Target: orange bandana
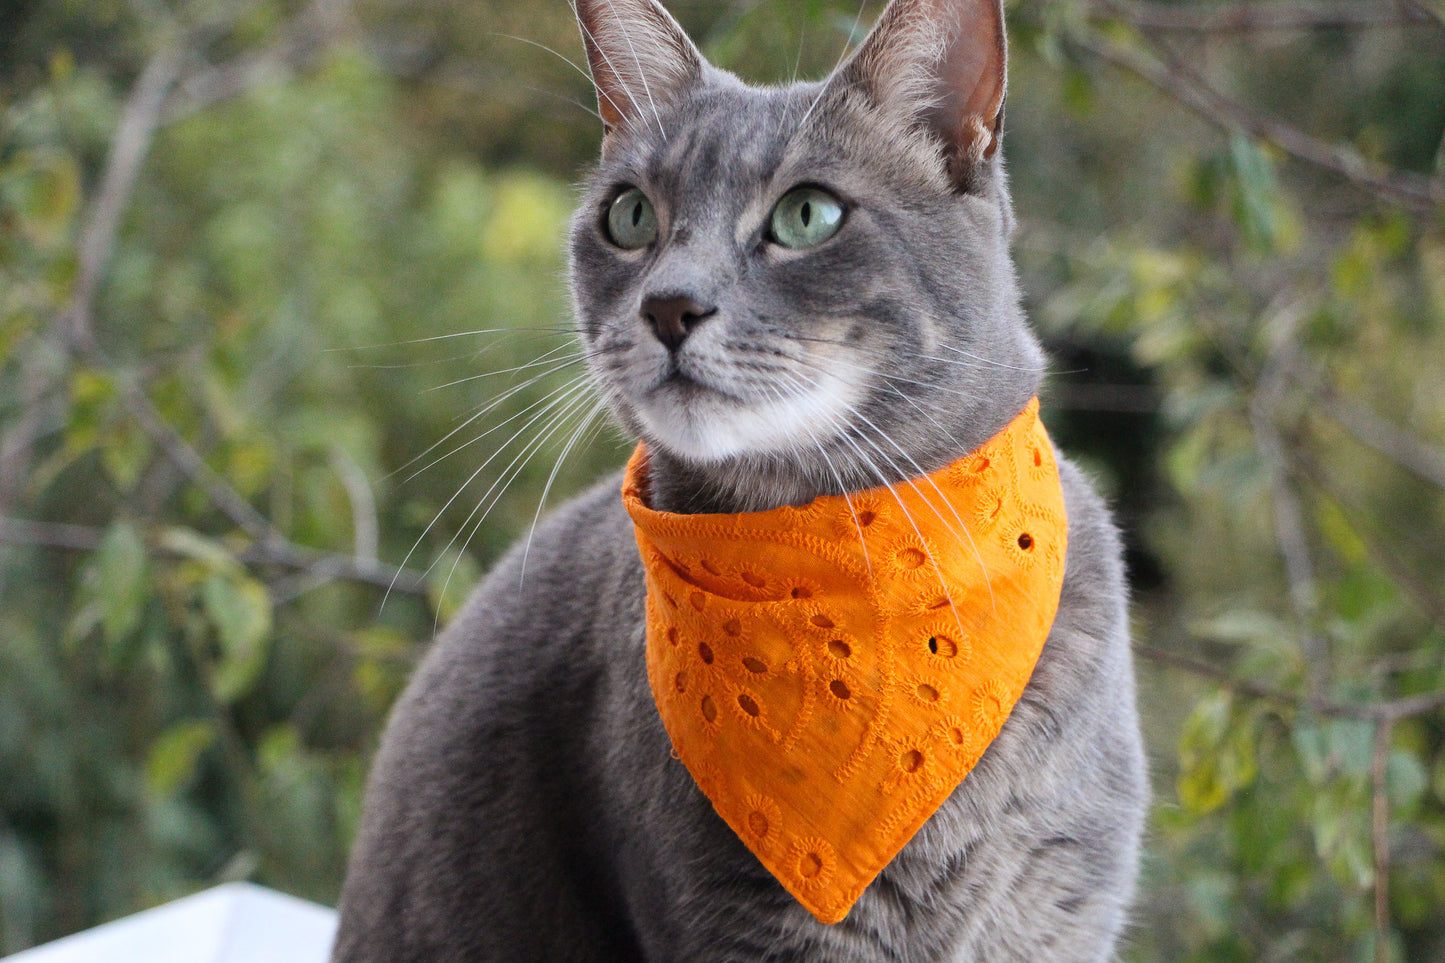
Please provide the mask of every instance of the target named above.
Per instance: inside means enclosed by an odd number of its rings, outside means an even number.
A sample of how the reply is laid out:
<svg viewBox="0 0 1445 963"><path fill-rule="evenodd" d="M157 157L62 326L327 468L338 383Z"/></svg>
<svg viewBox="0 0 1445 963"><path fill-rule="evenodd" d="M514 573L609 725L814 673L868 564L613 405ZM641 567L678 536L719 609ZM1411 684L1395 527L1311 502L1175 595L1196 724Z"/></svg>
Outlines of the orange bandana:
<svg viewBox="0 0 1445 963"><path fill-rule="evenodd" d="M821 497L804 507L734 515L677 515L647 508L647 453L640 445L628 465L623 494L647 572L647 675L675 752L725 821L789 892L823 923L838 923L871 882L975 766L1025 688L1054 619L1063 579L1067 524L1056 463L1034 399L1006 428L978 450L930 476L854 495Z"/></svg>

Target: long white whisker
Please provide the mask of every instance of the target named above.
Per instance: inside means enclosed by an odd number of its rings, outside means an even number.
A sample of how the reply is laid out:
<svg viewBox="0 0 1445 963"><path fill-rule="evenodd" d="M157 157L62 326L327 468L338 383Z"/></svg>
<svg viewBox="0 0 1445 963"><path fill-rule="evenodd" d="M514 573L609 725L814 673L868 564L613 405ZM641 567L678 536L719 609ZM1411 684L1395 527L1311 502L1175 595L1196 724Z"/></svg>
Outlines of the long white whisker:
<svg viewBox="0 0 1445 963"><path fill-rule="evenodd" d="M543 431L527 442L482 496L463 522L458 532L448 542L443 552L451 549L459 535L470 527L444 582L441 592L444 596L462 555L492 510L525 467L528 461L565 422L576 410L587 402L587 386L583 385L573 391L562 410L556 413ZM435 566L434 562L423 574L428 574Z"/></svg>
<svg viewBox="0 0 1445 963"><path fill-rule="evenodd" d="M961 639L965 633L955 604L940 566L922 532L895 487L897 482L891 480L867 457L848 432L842 432L838 436L851 446L868 467L878 475L884 487L893 498L918 539L934 570L941 588L957 623ZM910 486L925 504L932 508L930 503L886 452L870 441L869 443L895 475ZM854 406L848 405L850 416L866 421ZM868 442L867 436L859 435L860 439Z"/></svg>
<svg viewBox="0 0 1445 963"><path fill-rule="evenodd" d="M539 332L551 335L571 335L571 329L564 327L507 327L505 328L481 329L386 343L380 343L367 345L334 347L323 349L323 353L349 352L408 346L446 340L484 335L511 334L524 331Z"/></svg>
<svg viewBox="0 0 1445 963"><path fill-rule="evenodd" d="M557 367L541 373L518 385L511 387L462 421L458 426L385 477L389 478L405 471L467 427L516 395L528 389L540 381L567 368L574 361L558 362ZM406 477L408 481L459 451L471 445L497 428L505 425L540 404L562 389L556 387L539 401L530 405L517 415L512 416L468 442L439 457ZM569 385L587 378L584 373L564 384Z"/></svg>
<svg viewBox="0 0 1445 963"><path fill-rule="evenodd" d="M497 504L523 472L532 459L546 444L588 400L587 386L581 386L568 399L561 411L555 412L545 428L527 441L478 500L444 550L451 548L461 532L468 531L459 551L465 552ZM452 567L442 588L445 594L461 558L459 554L452 562Z"/></svg>
<svg viewBox="0 0 1445 963"><path fill-rule="evenodd" d="M590 74L578 64L558 51L551 47L531 39L515 35L499 32L490 32L488 35L520 42L538 48L555 56L571 67L585 78L591 80Z"/></svg>
<svg viewBox="0 0 1445 963"><path fill-rule="evenodd" d="M403 570L411 558L446 511L461 495L465 490L507 446L538 420L546 414L547 410L562 402L553 391L545 408L519 429L490 456L480 464L434 516L415 541L398 567L398 571ZM395 579L382 598L381 606L384 606L395 583ZM572 383L575 385L584 379L578 378ZM432 569L429 565L427 573Z"/></svg>
<svg viewBox="0 0 1445 963"><path fill-rule="evenodd" d="M990 595L991 607L996 613L996 601L987 567L977 544L967 526L955 507L930 474L926 473L906 451L862 413L854 410L854 415L862 421L881 439L886 441L902 454L917 472L917 477L927 482L934 490L957 522L962 534L967 540L979 566ZM956 539L960 533L951 528L936 507L918 487L912 479L907 479L906 483L935 514Z"/></svg>
<svg viewBox="0 0 1445 963"><path fill-rule="evenodd" d="M835 481L849 509L859 540L861 550L870 581L875 580L867 544L863 531L863 527L853 504L851 495L831 459L823 443L808 426L804 425L803 430L816 449ZM800 398L805 396L802 387L794 385L791 397ZM830 419L832 423L828 426L837 432L840 427L835 417ZM784 400L783 392L775 389L774 393Z"/></svg>
<svg viewBox="0 0 1445 963"><path fill-rule="evenodd" d="M524 580L532 541L539 520L545 506L547 497L562 465L574 446L600 413L606 409L606 402L599 399L592 409L580 423L564 446L549 475L543 490L529 530L524 550L519 581L519 589Z"/></svg>
<svg viewBox="0 0 1445 963"><path fill-rule="evenodd" d="M587 27L582 22L579 16L578 23L584 35L589 39L629 98L635 104L636 99L628 88L622 75L612 62L606 51ZM622 118L628 115L606 91L601 84L596 83L594 78L594 83L599 95L608 101Z"/></svg>
<svg viewBox="0 0 1445 963"><path fill-rule="evenodd" d="M1032 373L1041 373L1047 370L1047 366L1017 366L976 355L941 341L939 346L943 348L982 364L1017 371ZM929 358L933 360L946 362L946 359L936 358Z"/></svg>
<svg viewBox="0 0 1445 963"><path fill-rule="evenodd" d="M464 377L453 381L425 389L428 393L471 382L501 375L519 372L550 364L556 363L556 355L574 348L574 344L568 343L557 347L533 360L524 364L504 369L498 369ZM569 363L584 360L581 354L566 359Z"/></svg>
<svg viewBox="0 0 1445 963"><path fill-rule="evenodd" d="M863 0L860 5L848 38L847 37L829 76L836 72L843 62L857 33L867 1ZM795 129L795 134L803 129L811 115L828 91L829 84L826 79L820 87L819 91Z"/></svg>
<svg viewBox="0 0 1445 963"><path fill-rule="evenodd" d="M627 44L638 71L638 77L642 84L646 96L664 142L668 139L658 111L647 81L646 72L642 66L640 58L626 29L622 18L617 13L613 0L607 0L608 6L612 13L619 30Z"/></svg>

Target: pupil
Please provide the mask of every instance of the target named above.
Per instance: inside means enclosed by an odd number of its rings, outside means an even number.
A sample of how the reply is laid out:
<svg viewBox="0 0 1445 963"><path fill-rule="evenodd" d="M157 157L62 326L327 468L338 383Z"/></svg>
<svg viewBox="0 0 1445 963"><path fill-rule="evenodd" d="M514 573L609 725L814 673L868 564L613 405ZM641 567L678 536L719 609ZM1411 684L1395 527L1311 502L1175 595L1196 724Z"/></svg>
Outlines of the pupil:
<svg viewBox="0 0 1445 963"><path fill-rule="evenodd" d="M635 227L639 225L643 215L643 208L640 202L634 205L631 218L632 224Z"/></svg>
<svg viewBox="0 0 1445 963"><path fill-rule="evenodd" d="M810 202L805 202L800 210L800 214L803 225L806 227L810 226L812 212Z"/></svg>

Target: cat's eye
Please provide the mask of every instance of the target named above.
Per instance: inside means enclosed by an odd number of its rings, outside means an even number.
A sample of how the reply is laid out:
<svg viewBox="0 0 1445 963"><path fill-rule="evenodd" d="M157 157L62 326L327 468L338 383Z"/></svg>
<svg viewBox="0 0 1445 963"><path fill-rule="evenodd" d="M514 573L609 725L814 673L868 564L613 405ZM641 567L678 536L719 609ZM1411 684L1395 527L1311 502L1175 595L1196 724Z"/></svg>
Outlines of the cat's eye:
<svg viewBox="0 0 1445 963"><path fill-rule="evenodd" d="M656 214L651 202L641 190L635 187L627 190L618 196L609 209L606 223L608 237L616 245L625 249L639 249L652 243L657 239L658 229Z"/></svg>
<svg viewBox="0 0 1445 963"><path fill-rule="evenodd" d="M784 195L773 210L769 224L771 239L783 247L798 249L815 247L832 237L841 227L845 211L843 203L829 192L816 187L798 187Z"/></svg>

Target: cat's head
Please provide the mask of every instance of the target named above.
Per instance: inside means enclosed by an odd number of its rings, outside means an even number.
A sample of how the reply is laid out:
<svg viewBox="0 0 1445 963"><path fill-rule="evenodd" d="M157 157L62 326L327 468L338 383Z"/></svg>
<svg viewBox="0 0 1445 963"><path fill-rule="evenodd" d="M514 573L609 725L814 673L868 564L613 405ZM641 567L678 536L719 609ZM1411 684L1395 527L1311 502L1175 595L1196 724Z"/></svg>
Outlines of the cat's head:
<svg viewBox="0 0 1445 963"><path fill-rule="evenodd" d="M1024 325L1007 245L1013 219L998 151L1006 80L1002 0L893 0L863 45L823 82L758 89L708 64L676 23L654 0L576 0L605 130L601 157L572 225L571 270L580 333L595 380L624 424L645 439L652 454L657 506L684 511L751 510L804 501L818 494L865 489L934 470L983 443L1038 391L1041 352Z"/></svg>

